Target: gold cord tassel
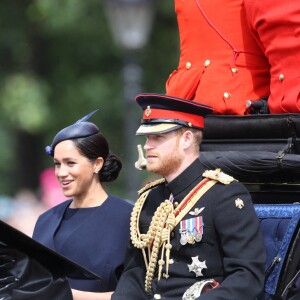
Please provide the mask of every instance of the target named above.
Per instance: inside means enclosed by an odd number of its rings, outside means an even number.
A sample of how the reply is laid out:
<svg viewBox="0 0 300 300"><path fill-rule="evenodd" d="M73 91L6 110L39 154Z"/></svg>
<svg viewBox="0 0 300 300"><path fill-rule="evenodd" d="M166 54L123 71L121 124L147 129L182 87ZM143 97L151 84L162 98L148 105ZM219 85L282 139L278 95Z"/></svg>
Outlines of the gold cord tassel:
<svg viewBox="0 0 300 300"><path fill-rule="evenodd" d="M141 234L139 230L139 222L142 209L151 188L164 182L164 180L158 180L157 182L151 183L141 190L139 192L140 197L135 204L131 214L130 229L130 235L132 243L135 247L141 249L143 253L146 268L145 291L150 295L152 282L154 277L155 269L158 263L158 280L160 280L163 267L166 264L166 272L164 275L165 279L169 277L169 272L170 254L172 247L170 240L170 235L172 231L184 216L195 204L207 190L211 188L217 181L204 178L182 201L183 205L177 207L174 212L173 205L170 200L164 200L156 210L152 219L148 230L146 234ZM158 261L159 250L162 246L161 259Z"/></svg>

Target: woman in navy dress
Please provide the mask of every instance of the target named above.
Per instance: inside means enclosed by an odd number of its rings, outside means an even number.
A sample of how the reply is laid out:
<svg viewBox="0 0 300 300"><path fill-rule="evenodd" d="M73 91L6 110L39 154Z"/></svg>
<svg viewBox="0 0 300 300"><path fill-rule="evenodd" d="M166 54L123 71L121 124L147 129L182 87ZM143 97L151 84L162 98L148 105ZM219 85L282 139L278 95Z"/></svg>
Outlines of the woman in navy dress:
<svg viewBox="0 0 300 300"><path fill-rule="evenodd" d="M127 245L129 238L129 227L132 205L120 198L107 194L102 183L112 181L117 178L122 166L121 162L114 154L110 152L107 140L99 131L98 127L93 123L85 121L95 112L93 112L71 125L61 130L55 137L51 145L46 147L46 153L53 157L55 168L55 173L65 196L69 199L47 211L39 217L34 229L33 238L100 276L102 280L80 280L69 279L74 299L109 299L123 270L123 264Z"/></svg>

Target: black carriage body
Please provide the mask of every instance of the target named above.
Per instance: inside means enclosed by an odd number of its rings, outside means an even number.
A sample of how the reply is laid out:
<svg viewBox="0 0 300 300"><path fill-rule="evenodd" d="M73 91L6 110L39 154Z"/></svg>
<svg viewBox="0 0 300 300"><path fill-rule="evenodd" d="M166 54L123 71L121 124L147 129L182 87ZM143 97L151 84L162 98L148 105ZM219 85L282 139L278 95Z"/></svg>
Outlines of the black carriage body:
<svg viewBox="0 0 300 300"><path fill-rule="evenodd" d="M220 169L246 185L252 197L267 247L266 278L264 293L259 300L293 300L300 299L300 183L300 114L264 115L257 114L244 116L234 116L224 115L207 117L205 123L204 139L202 143L200 159L207 169L222 168Z"/></svg>

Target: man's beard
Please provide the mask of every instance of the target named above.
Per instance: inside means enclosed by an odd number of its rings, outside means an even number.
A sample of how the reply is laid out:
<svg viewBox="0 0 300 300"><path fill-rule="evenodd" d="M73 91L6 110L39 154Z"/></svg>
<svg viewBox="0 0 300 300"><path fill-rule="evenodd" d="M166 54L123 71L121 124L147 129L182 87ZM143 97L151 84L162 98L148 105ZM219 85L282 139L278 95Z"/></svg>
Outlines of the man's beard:
<svg viewBox="0 0 300 300"><path fill-rule="evenodd" d="M177 146L175 150L174 148L173 151L166 154L162 157L157 158L157 163L153 164L147 164L147 170L154 173L162 176L165 177L177 171L179 168L183 160L183 155L179 154L179 152Z"/></svg>

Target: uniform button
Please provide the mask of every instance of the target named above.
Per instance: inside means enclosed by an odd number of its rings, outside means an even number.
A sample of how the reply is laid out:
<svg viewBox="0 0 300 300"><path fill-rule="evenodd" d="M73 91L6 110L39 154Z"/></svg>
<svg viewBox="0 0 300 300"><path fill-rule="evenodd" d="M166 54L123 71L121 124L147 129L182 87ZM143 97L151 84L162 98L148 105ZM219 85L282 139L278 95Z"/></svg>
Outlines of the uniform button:
<svg viewBox="0 0 300 300"><path fill-rule="evenodd" d="M204 66L207 67L210 65L211 62L208 58L206 61L205 59Z"/></svg>
<svg viewBox="0 0 300 300"><path fill-rule="evenodd" d="M174 208L178 207L179 203L178 202L174 202L173 204Z"/></svg>
<svg viewBox="0 0 300 300"><path fill-rule="evenodd" d="M187 70L191 68L192 65L191 62L187 62L186 64L186 68Z"/></svg>
<svg viewBox="0 0 300 300"><path fill-rule="evenodd" d="M175 234L174 232L171 232L171 236L172 238L176 235Z"/></svg>
<svg viewBox="0 0 300 300"><path fill-rule="evenodd" d="M161 299L161 295L159 294L154 294L154 299Z"/></svg>
<svg viewBox="0 0 300 300"><path fill-rule="evenodd" d="M229 99L231 96L232 95L228 92L224 92L224 94L223 95L225 99Z"/></svg>
<svg viewBox="0 0 300 300"><path fill-rule="evenodd" d="M280 74L279 76L279 80L282 81L284 80L284 74Z"/></svg>
<svg viewBox="0 0 300 300"><path fill-rule="evenodd" d="M238 73L238 68L234 67L232 69L231 67L232 73Z"/></svg>

